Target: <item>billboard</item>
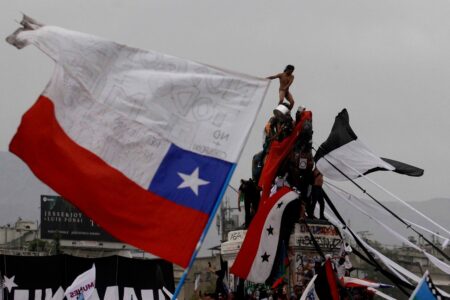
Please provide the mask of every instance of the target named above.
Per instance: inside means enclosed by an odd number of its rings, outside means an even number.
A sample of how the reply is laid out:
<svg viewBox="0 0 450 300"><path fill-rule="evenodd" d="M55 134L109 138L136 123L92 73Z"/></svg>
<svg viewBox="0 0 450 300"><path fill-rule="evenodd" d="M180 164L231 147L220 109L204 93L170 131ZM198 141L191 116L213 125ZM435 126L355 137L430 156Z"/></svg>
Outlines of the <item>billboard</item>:
<svg viewBox="0 0 450 300"><path fill-rule="evenodd" d="M77 240L94 241L119 242L96 224L70 203L60 196L46 195L41 195L41 229L41 239L55 239L59 234L59 239L64 240Z"/></svg>

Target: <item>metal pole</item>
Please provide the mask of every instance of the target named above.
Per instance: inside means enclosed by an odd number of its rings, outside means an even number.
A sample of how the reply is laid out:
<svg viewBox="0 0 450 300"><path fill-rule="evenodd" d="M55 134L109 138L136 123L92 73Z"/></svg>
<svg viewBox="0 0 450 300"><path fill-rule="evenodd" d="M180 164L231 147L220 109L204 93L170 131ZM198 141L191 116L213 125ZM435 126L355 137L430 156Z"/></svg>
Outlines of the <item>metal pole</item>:
<svg viewBox="0 0 450 300"><path fill-rule="evenodd" d="M186 279L188 273L192 267L193 264L210 227L224 195L236 167L236 164L233 164L228 174L219 196L211 213L205 228L202 234L191 258L188 266L183 273L172 297L172 300L175 300L179 294L184 283Z"/></svg>

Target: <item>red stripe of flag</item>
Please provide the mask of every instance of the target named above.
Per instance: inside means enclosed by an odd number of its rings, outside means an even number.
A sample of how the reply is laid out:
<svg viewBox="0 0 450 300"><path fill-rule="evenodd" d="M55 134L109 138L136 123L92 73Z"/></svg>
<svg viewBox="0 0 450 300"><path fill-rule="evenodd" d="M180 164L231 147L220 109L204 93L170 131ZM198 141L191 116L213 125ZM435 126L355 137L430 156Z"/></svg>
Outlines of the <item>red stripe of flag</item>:
<svg viewBox="0 0 450 300"><path fill-rule="evenodd" d="M21 124L10 145L10 151L22 159L31 169L36 176L51 187L58 193L72 203L109 233L118 239L171 261L185 268L208 219L208 215L195 210L174 203L144 189L117 170L106 163L96 155L75 143L64 131L59 124L55 116L54 106L51 100L42 95L22 118Z"/></svg>
<svg viewBox="0 0 450 300"><path fill-rule="evenodd" d="M330 260L326 260L325 264L324 265L326 277L329 285L329 289L332 299L333 300L340 300L338 288L337 279L336 275L332 267L331 262Z"/></svg>
<svg viewBox="0 0 450 300"><path fill-rule="evenodd" d="M253 219L247 232L245 239L233 265L230 270L230 272L243 279L247 278L258 250L261 237L264 227L265 222L269 213L277 201L286 194L292 190L286 187L282 187L278 192L266 201L266 203L262 203L259 207L257 213Z"/></svg>
<svg viewBox="0 0 450 300"><path fill-rule="evenodd" d="M302 115L300 120L295 127L291 135L280 142L278 141L273 141L270 146L263 168L259 182L259 186L263 189L262 193L261 202L265 201L269 197L270 191L273 181L281 163L284 159L289 153L292 149L297 139L301 132L304 122L312 120L312 111L305 111Z"/></svg>

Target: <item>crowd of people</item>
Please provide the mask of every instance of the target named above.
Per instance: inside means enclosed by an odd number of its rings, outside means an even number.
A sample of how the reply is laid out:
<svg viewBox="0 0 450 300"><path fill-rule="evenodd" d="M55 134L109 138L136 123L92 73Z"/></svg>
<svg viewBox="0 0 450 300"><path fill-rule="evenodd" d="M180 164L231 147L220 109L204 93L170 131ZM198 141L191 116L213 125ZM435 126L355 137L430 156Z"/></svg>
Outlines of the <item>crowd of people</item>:
<svg viewBox="0 0 450 300"><path fill-rule="evenodd" d="M287 186L297 192L299 196L300 210L298 214L300 222L304 222L308 219L317 219L326 220L324 213L323 176L315 166L312 145L313 131L312 120L302 122L300 133L296 138L293 148L283 160L272 183L271 194L275 193L280 187ZM294 79L293 72L295 68L291 65L287 65L284 72L266 78L271 79L279 79L280 83L279 94L279 102L264 129L264 139L261 151L254 155L252 163L252 177L246 180L241 179L238 191L238 210L243 205L245 213L245 219L244 228L248 228L258 210L262 189L259 183L263 168L272 143L276 141L281 142L290 135L302 119L302 115L307 109L303 106L298 106L293 119L291 115L295 102L289 89ZM244 290L244 281L239 279L238 290L234 292L227 288L223 281L225 274L222 270L216 271L210 267L210 271L217 275L216 288L215 293L205 294L197 293L198 299L270 299L275 300L300 299L306 285L317 272L322 263L318 262L305 270L304 278L308 279L301 285L297 285L292 288L290 294L287 284L281 284L272 289L265 287ZM342 276L348 276L352 269L347 250L339 257L332 259L335 271ZM320 207L318 217L315 216L315 209L317 202Z"/></svg>

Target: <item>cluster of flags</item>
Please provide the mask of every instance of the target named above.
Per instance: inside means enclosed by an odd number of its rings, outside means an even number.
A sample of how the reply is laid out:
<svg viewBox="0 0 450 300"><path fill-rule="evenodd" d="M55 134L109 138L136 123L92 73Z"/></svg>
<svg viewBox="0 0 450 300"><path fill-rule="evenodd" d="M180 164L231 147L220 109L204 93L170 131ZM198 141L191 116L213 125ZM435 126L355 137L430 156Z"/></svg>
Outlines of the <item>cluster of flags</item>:
<svg viewBox="0 0 450 300"><path fill-rule="evenodd" d="M119 239L184 267L188 265L203 233L219 203L241 153L268 87L268 80L240 74L155 52L132 48L90 35L51 26L45 26L29 18L24 18L21 28L7 38L8 42L20 48L32 43L56 62L54 74L34 105L24 114L22 121L10 145L10 150L26 163L37 177L75 205L112 235ZM264 283L272 273L276 256L279 251L281 224L287 207L298 199L298 194L285 186L269 197L270 189L279 166L292 149L304 123L312 121L312 113L306 110L290 136L280 142L273 141L259 183L263 190L261 204L231 270L238 277L258 283ZM395 160L378 157L360 141L350 126L348 112L344 109L337 116L329 137L317 150L315 157L316 166L325 177L336 180L350 180L381 169L411 176L422 176L422 169ZM320 299L339 299L338 285L356 285L379 289L382 285L348 278L339 283L331 267L331 262L327 260L308 288L313 291L315 286L328 286L315 292ZM92 273L95 281L95 266L77 280L75 290L92 286ZM424 279L411 299L421 299L428 287L432 293L431 280ZM89 298L88 292L77 294L68 290L65 295L70 299ZM286 266L284 257L281 264Z"/></svg>
<svg viewBox="0 0 450 300"><path fill-rule="evenodd" d="M325 177L335 180L352 180L375 171L391 171L410 176L423 176L424 170L405 163L390 159L378 157L358 139L350 126L348 113L345 109L337 116L329 137L318 149L315 158L317 167ZM255 224L251 224L241 249L233 266L231 272L240 277L258 283L265 283L269 278L270 271L260 272L261 268L270 268L267 259L275 254L280 247L279 239L266 240L267 233L262 229L261 224L268 219L267 211L263 207L268 204L272 205L277 198L276 194L267 200L262 202L262 209L257 212L254 220L258 220ZM380 283L375 283L365 280L347 277L341 278L338 284L332 284L335 278L329 274L334 273L326 262L322 274L317 274L315 283L311 282L309 287L317 299L321 298L313 287L320 286L320 291L323 292L323 287L327 286L326 290L329 294L321 296L327 299L339 299L335 292L338 286L349 288L354 287L365 288L386 299L391 298L377 289L393 286ZM267 159L268 165L264 166L261 177L260 184L263 188L273 181L273 177L279 165L278 160L284 158L283 154L290 151L290 143L298 136L297 132L273 146L276 151L272 151L272 144L269 153L275 153L273 161ZM264 250L268 248L272 249L271 253L265 252L260 258L256 245L260 239L264 241ZM244 257L252 257L252 262L245 261ZM253 245L253 252L249 252L250 245ZM274 231L281 230L278 226ZM283 277L278 277L277 283Z"/></svg>
<svg viewBox="0 0 450 300"><path fill-rule="evenodd" d="M270 146L270 150L265 158L265 162L262 171L259 181L259 185L262 189L261 202L263 203L269 197L271 188L277 172L284 159L285 159L292 150L298 137L299 137L305 124L312 121L312 111L304 111L301 116L301 118L294 128L292 133L287 137L281 141L276 140L271 142Z"/></svg>

